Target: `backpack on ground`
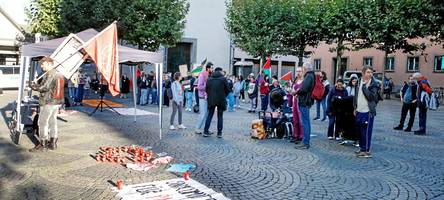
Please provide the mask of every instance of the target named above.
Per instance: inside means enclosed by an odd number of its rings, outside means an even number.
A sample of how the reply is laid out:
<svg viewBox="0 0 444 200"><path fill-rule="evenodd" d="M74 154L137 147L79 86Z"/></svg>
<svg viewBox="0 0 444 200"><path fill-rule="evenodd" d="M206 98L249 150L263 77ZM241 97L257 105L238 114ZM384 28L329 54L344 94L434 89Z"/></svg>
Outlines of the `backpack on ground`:
<svg viewBox="0 0 444 200"><path fill-rule="evenodd" d="M320 101L323 97L325 88L324 87L321 80L320 75L315 75L314 88L311 96L312 98L312 99Z"/></svg>
<svg viewBox="0 0 444 200"><path fill-rule="evenodd" d="M252 124L251 127L250 135L252 138L259 139L261 140L266 138L266 135L262 119L257 119L253 120L251 124Z"/></svg>

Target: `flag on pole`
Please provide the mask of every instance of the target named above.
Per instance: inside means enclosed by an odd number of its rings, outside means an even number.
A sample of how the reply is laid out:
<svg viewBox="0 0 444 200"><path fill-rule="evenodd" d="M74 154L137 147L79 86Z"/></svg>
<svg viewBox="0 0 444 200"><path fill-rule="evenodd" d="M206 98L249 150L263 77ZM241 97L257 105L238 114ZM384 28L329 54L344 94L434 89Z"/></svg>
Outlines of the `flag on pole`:
<svg viewBox="0 0 444 200"><path fill-rule="evenodd" d="M197 73L197 74L201 72L203 69L203 67L199 66L195 68L190 72L193 74Z"/></svg>
<svg viewBox="0 0 444 200"><path fill-rule="evenodd" d="M262 68L262 72L266 75L270 75L271 63L271 59L269 58L267 58L267 60L263 67Z"/></svg>
<svg viewBox="0 0 444 200"><path fill-rule="evenodd" d="M117 34L117 30L116 21L85 43L84 48L85 51L91 58L95 63L98 69L102 74L107 81L109 85L109 89L110 93L114 96L118 95L120 91L120 79L118 52L118 47L117 43L118 41Z"/></svg>
<svg viewBox="0 0 444 200"><path fill-rule="evenodd" d="M207 63L207 58L206 58L202 61L201 66L201 67L205 67Z"/></svg>
<svg viewBox="0 0 444 200"><path fill-rule="evenodd" d="M290 81L292 78L292 71L290 71L284 75L280 78L282 81Z"/></svg>

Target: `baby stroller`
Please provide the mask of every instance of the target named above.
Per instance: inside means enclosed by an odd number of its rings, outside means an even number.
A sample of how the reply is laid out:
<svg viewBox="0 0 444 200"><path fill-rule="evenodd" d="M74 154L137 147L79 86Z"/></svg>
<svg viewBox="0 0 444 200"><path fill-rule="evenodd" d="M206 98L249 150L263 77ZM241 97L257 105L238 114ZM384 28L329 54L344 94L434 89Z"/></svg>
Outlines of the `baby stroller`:
<svg viewBox="0 0 444 200"><path fill-rule="evenodd" d="M279 138L277 139L287 138L289 139L293 135L292 112L291 107L288 107L288 103L287 97L285 92L282 88L278 87L273 89L270 93L270 106L273 112L262 112L264 111L259 112L259 119L263 119L264 125L268 138Z"/></svg>

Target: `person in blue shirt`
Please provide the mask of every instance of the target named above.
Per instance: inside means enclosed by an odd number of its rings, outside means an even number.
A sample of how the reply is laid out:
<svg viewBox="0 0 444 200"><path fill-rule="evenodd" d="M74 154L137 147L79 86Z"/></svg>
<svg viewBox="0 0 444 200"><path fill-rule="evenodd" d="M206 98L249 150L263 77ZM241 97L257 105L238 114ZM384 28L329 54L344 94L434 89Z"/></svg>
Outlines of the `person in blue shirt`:
<svg viewBox="0 0 444 200"><path fill-rule="evenodd" d="M398 126L394 127L395 130L401 130L403 129L405 120L408 112L410 113L410 116L407 128L403 131L410 132L414 123L417 105L417 86L418 88L416 81L412 78L414 77L410 76L408 82L405 82L400 92L400 98L403 104L402 106L400 122Z"/></svg>

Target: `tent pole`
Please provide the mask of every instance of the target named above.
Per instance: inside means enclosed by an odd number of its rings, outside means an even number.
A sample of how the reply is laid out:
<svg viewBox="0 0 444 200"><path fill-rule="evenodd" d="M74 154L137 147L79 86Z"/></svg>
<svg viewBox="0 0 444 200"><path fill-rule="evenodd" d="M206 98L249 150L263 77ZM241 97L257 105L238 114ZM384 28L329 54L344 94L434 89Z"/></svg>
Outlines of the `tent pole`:
<svg viewBox="0 0 444 200"><path fill-rule="evenodd" d="M163 96L162 77L163 72L162 65L161 63L157 63L155 64L156 76L156 85L157 83L159 102L158 101L159 109L159 119L158 117L159 123L159 135L160 141L162 138L162 110Z"/></svg>
<svg viewBox="0 0 444 200"><path fill-rule="evenodd" d="M136 115L137 117L137 105L136 101L137 103L136 97L137 99L136 90L136 86L137 82L136 77L136 65L133 65L132 68L132 76L133 82L132 80L133 85L132 83L133 89L133 94L134 110L134 122L138 121L137 120Z"/></svg>
<svg viewBox="0 0 444 200"><path fill-rule="evenodd" d="M22 119L21 112L22 102L24 94L26 80L26 74L28 73L28 69L30 62L30 57L27 57L21 56L21 62L20 73L21 77L20 84L18 89L19 93L17 98L16 117L16 125L15 130L19 133L17 143L19 142L20 134L21 136L23 126L22 125L21 121Z"/></svg>

